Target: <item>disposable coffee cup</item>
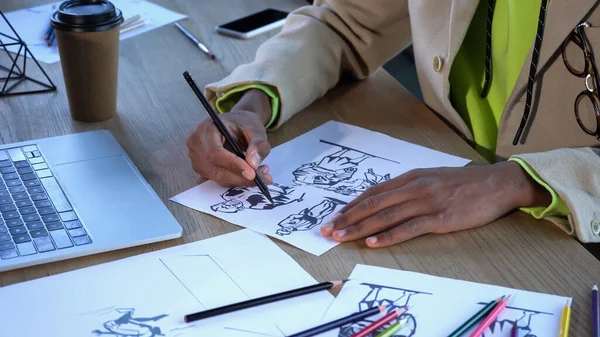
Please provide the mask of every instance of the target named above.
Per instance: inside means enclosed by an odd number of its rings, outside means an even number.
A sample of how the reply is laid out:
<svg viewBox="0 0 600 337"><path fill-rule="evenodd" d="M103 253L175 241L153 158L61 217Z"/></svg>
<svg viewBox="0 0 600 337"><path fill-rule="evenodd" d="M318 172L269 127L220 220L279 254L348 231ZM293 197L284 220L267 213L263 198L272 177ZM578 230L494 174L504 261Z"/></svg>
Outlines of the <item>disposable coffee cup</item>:
<svg viewBox="0 0 600 337"><path fill-rule="evenodd" d="M69 0L62 3L57 11L52 15L51 22L57 41L67 93L71 115L74 120L88 122L100 122L111 118L116 115L119 42L120 26L123 21L122 13L111 2L104 0Z"/></svg>

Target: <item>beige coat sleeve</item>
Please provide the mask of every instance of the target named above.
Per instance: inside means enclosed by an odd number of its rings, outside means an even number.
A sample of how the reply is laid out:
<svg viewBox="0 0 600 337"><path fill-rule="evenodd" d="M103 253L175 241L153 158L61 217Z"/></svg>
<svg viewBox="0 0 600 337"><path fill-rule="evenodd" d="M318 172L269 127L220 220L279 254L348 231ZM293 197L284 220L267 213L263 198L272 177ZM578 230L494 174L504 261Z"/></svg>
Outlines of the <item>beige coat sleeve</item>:
<svg viewBox="0 0 600 337"><path fill-rule="evenodd" d="M525 160L547 184L551 186L567 205L571 213L568 218L568 222L560 218L547 218L572 235L576 237L582 242L588 243L593 242L600 242L600 148L576 148L574 149L559 149L546 152L517 155L513 156Z"/></svg>
<svg viewBox="0 0 600 337"><path fill-rule="evenodd" d="M365 78L411 43L411 35L407 0L316 0L314 5L300 8L289 15L282 31L259 47L253 62L238 66L230 75L218 82L210 84L205 88L207 98L211 101L235 87L243 84L254 83L268 84L276 89L282 102L278 120L274 126L278 127L292 116L322 96L338 82L342 73L348 72L358 79Z"/></svg>

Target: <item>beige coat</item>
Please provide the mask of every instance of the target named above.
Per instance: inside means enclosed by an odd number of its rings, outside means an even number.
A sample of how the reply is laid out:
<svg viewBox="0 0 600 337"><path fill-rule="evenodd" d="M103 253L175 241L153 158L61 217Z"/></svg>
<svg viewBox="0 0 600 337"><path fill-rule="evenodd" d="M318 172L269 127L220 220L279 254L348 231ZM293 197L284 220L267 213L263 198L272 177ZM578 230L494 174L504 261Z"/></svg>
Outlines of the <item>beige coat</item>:
<svg viewBox="0 0 600 337"><path fill-rule="evenodd" d="M454 127L468 142L472 142L472 134L449 100L449 75L452 63L460 47L480 0L317 0L315 5L298 9L289 16L282 32L259 47L254 62L237 67L228 77L205 88L210 100L238 85L255 82L269 84L278 90L282 103L277 127L335 86L343 72L348 72L360 79L367 77L388 60L408 45L413 43L418 76L425 102L429 107ZM585 87L584 79L573 76L566 69L560 55L561 44L577 24L584 19L600 27L600 11L596 0L554 0L549 3L545 32L536 79L536 87L532 112L533 124L525 136L526 143L513 146L512 141L523 113L531 51L503 114L499 127L497 154L501 160L514 155L526 160L536 171L565 201L571 212L568 222L555 218L548 219L583 242L600 242L600 141L582 132L575 119L572 106L576 97ZM600 63L600 28L588 28L586 32L596 50Z"/></svg>

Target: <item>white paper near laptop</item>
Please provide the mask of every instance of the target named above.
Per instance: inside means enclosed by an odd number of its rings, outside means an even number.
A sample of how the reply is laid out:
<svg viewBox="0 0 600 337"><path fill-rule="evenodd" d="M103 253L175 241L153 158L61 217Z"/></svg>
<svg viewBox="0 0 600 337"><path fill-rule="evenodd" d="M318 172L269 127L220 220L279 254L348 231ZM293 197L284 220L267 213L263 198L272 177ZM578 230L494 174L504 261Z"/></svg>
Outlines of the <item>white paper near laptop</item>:
<svg viewBox="0 0 600 337"><path fill-rule="evenodd" d="M218 217L235 224L249 228L285 241L315 255L321 255L338 244L331 239L323 237L319 231L320 225L327 223L338 210L369 187L397 176L412 169L445 166L465 166L468 160L399 140L383 134L337 122L331 121L273 149L265 161L269 166L275 183L269 189L275 203L271 205L257 188L238 187L229 189L222 188L211 180L173 197L171 200L192 208Z"/></svg>
<svg viewBox="0 0 600 337"><path fill-rule="evenodd" d="M52 47L47 46L44 36L48 27L49 27L51 14L57 10L60 2L48 4L7 13L5 15L17 33L27 44L31 52L38 61L51 64L59 61L60 59L56 43ZM141 15L143 20L148 20L148 24L128 32L121 35L120 39L123 40L160 27L185 18L186 16L169 10L153 3L143 0L110 0L114 5L122 11L124 19L130 18L137 14ZM15 36L4 21L0 19L0 32L13 37ZM7 48L13 52L17 52L18 46L11 46ZM1 40L6 43L13 42L4 37L0 36Z"/></svg>
<svg viewBox="0 0 600 337"><path fill-rule="evenodd" d="M567 299L559 296L530 292L490 285L474 283L410 272L363 265L357 265L350 276L351 281L346 283L326 315L325 321L330 321L357 311L383 304L388 305L388 311L408 305L410 309L398 319L408 319L407 324L392 337L420 337L447 336L489 302L504 295L512 295L513 299L505 310L481 337L509 337L514 324L518 326L519 336L555 337L559 335L559 328L562 311ZM322 336L335 337L348 337L382 316L374 316L364 321L345 326Z"/></svg>
<svg viewBox="0 0 600 337"><path fill-rule="evenodd" d="M256 330L281 332L286 335L318 324L334 298L326 291L274 303L187 324L183 322L183 315L317 283L309 274L265 236L246 230L242 230L210 239L23 283L0 288L0 336L38 337L45 336L137 336L151 337L221 336L223 331L235 332Z"/></svg>

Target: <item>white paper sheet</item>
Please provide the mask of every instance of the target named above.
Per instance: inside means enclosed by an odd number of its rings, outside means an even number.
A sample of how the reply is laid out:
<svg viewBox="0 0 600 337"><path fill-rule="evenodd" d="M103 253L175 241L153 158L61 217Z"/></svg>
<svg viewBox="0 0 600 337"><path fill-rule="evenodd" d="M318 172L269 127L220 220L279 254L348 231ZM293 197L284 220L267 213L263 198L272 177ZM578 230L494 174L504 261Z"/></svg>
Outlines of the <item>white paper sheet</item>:
<svg viewBox="0 0 600 337"><path fill-rule="evenodd" d="M363 265L357 265L350 276L351 281L346 283L326 315L325 321L330 321L360 310L364 310L377 305L386 304L390 310L408 305L410 309L400 319L408 318L408 323L393 337L422 337L447 336L482 308L487 303L504 295L512 295L511 301L505 310L484 333L483 337L509 337L514 324L518 324L519 336L558 337L562 312L567 298L558 296L524 291L496 286L443 278L417 273ZM350 337L354 332L358 331L382 316L383 314L322 335L330 337Z"/></svg>
<svg viewBox="0 0 600 337"><path fill-rule="evenodd" d="M58 6L61 2L54 3L7 13L5 15L17 33L27 44L31 52L38 61L49 64L58 62L60 59L56 43L52 46L47 46L44 36L49 25L51 14L57 10ZM148 24L128 32L121 35L119 39L123 40L180 20L186 18L186 16L169 10L153 3L143 0L110 0L122 12L125 20L137 14L143 17L138 21L149 20ZM0 32L10 36L15 37L13 32L3 20L0 20ZM16 46L9 46L9 50L16 53L19 48ZM5 42L13 42L4 37L0 37Z"/></svg>
<svg viewBox="0 0 600 337"><path fill-rule="evenodd" d="M336 212L370 186L397 176L412 169L445 166L465 166L468 160L402 141L383 134L333 121L331 121L273 149L265 161L269 166L275 183L268 188L275 201L275 208L265 199L257 188L223 188L209 181L173 197L172 201L218 217L230 222L277 238L315 255L321 255L339 243L324 237L319 232L320 225L327 223Z"/></svg>
<svg viewBox="0 0 600 337"><path fill-rule="evenodd" d="M216 336L257 330L285 334L311 327L319 323L334 297L326 291L274 303L187 324L182 321L184 315L228 304L317 283L310 275L266 237L248 230L243 230L210 239L36 280L0 288L0 336L38 337L43 336L112 336L125 337L134 336L155 337Z"/></svg>

